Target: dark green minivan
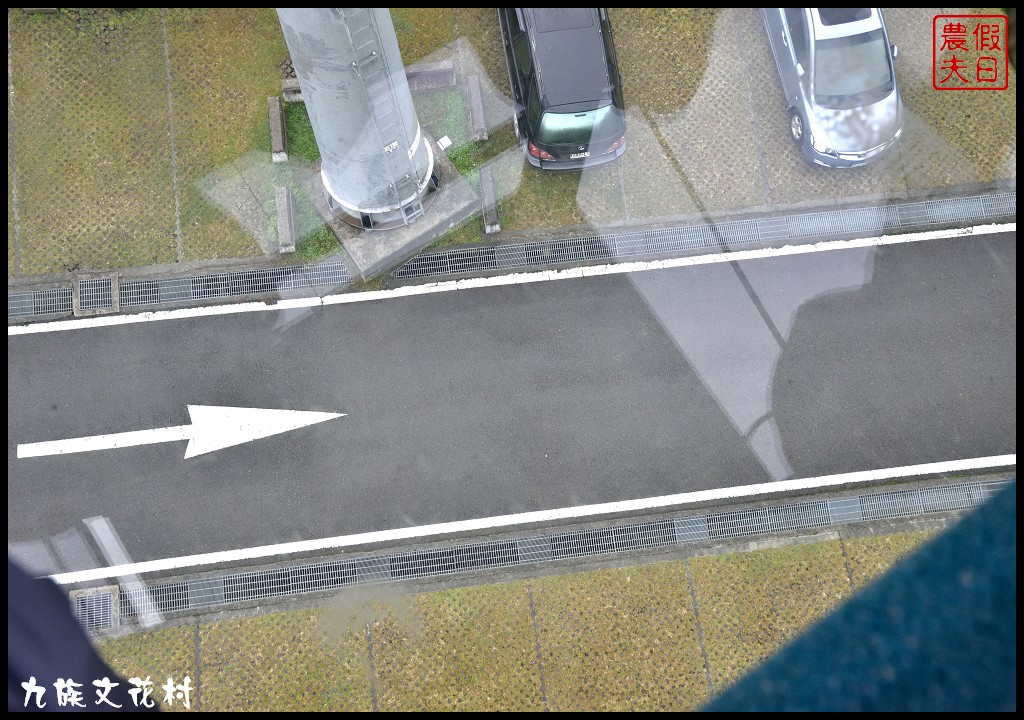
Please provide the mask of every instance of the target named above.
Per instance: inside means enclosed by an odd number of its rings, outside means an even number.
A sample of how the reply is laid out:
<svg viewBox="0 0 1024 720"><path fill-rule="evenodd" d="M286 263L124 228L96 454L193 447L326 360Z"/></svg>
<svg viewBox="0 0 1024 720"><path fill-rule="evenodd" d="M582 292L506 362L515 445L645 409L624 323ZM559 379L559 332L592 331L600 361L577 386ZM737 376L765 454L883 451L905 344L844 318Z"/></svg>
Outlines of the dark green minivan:
<svg viewBox="0 0 1024 720"><path fill-rule="evenodd" d="M626 121L618 67L607 10L598 8L499 8L498 13L508 64L514 103L516 133L532 166L547 170L575 170L612 161L622 155L626 146Z"/></svg>

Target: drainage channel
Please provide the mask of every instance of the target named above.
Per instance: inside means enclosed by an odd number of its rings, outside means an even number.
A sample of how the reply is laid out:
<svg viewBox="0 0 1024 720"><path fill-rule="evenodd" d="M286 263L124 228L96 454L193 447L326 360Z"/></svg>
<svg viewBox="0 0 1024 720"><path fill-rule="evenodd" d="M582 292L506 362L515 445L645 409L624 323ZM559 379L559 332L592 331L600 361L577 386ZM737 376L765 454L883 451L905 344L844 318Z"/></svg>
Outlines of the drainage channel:
<svg viewBox="0 0 1024 720"><path fill-rule="evenodd" d="M8 293L8 320L30 320L34 318L50 318L74 314L76 296L80 314L114 311L113 298L117 294L119 308L141 308L173 303L177 304L215 299L253 297L298 290L322 288L344 288L351 284L352 279L343 261L332 261L314 264L217 273L150 280L122 280L118 283L114 277L87 278L66 287Z"/></svg>
<svg viewBox="0 0 1024 720"><path fill-rule="evenodd" d="M485 570L509 568L606 555L701 544L735 538L766 536L788 531L820 530L868 521L911 518L973 509L1014 481L1016 477L981 480L781 504L764 507L692 515L483 542L465 543L332 561L326 561L144 585L140 582L70 591L74 610L81 624L91 631L104 632L137 622L140 608L156 608L164 617L229 608L240 604L272 598L293 597L359 585L389 583L415 579L450 577Z"/></svg>
<svg viewBox="0 0 1024 720"><path fill-rule="evenodd" d="M938 226L972 225L1016 218L1016 191L1012 190L964 197L937 199L861 208L848 208L751 219L727 220L714 224L698 224L482 247L478 246L419 254L393 272L397 280L433 278L471 273L503 272L543 267L621 261L638 258L670 258L724 245L733 249L854 234L881 235ZM53 320L61 316L118 312L125 308L156 309L163 305L229 298L251 298L290 291L315 289L345 290L353 282L343 261L330 261L314 264L187 276L154 280L120 280L113 276L83 279L68 286L15 292L8 294L8 321Z"/></svg>
<svg viewBox="0 0 1024 720"><path fill-rule="evenodd" d="M930 227L986 223L1016 217L1016 190L977 196L931 200L864 208L852 208L704 224L565 238L550 241L455 249L418 255L394 272L396 278L405 279L546 267L567 263L616 262L643 257L657 260L724 246L734 249L848 235L881 235Z"/></svg>

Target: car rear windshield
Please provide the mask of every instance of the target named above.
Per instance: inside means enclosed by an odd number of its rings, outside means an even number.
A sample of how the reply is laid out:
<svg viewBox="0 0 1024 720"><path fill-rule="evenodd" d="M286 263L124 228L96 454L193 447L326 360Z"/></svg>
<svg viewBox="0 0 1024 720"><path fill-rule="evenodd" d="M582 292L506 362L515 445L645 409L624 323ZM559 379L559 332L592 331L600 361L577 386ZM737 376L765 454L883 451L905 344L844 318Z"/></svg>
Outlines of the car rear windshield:
<svg viewBox="0 0 1024 720"><path fill-rule="evenodd" d="M541 33L567 30L572 29L581 29L593 26L595 13L592 8L539 8L534 10L537 31Z"/></svg>
<svg viewBox="0 0 1024 720"><path fill-rule="evenodd" d="M589 145L592 141L613 140L621 135L625 130L625 120L620 110L614 104L583 112L562 113L549 111L542 116L537 140L544 144L553 145L564 144Z"/></svg>
<svg viewBox="0 0 1024 720"><path fill-rule="evenodd" d="M824 108L841 109L866 105L886 97L893 89L893 80L888 49L883 31L879 29L866 33L819 41L816 46L814 81L815 102Z"/></svg>
<svg viewBox="0 0 1024 720"><path fill-rule="evenodd" d="M871 17L871 8L819 8L818 11L823 25L829 26L864 20Z"/></svg>

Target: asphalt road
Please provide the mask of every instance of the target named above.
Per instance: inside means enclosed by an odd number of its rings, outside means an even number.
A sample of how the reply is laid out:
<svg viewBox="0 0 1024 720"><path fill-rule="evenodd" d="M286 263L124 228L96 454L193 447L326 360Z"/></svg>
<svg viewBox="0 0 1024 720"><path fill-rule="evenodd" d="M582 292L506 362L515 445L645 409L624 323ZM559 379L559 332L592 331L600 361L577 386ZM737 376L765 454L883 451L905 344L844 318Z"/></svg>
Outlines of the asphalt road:
<svg viewBox="0 0 1024 720"><path fill-rule="evenodd" d="M9 336L8 544L65 537L92 516L108 517L135 561L427 524L887 467L1015 453L1015 234L1002 234L387 299L298 310L281 310ZM19 444L187 424L189 404L338 412L346 417L186 459L184 440L51 457L17 458Z"/></svg>

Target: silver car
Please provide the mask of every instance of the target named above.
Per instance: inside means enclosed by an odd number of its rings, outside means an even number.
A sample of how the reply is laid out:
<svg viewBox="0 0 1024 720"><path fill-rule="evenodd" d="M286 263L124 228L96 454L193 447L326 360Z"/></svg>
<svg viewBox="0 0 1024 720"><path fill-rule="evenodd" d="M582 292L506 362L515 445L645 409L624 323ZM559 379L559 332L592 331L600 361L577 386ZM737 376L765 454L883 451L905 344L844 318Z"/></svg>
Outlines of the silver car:
<svg viewBox="0 0 1024 720"><path fill-rule="evenodd" d="M790 136L810 162L827 167L846 168L864 165L896 144L903 130L903 107L893 68L898 48L890 43L880 9L774 8L761 11L787 103Z"/></svg>

